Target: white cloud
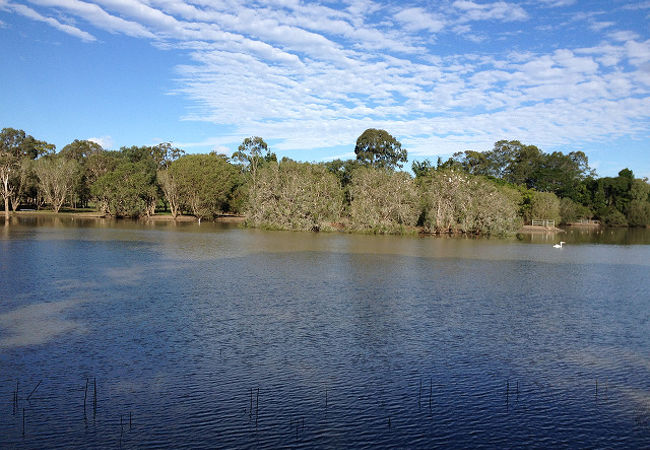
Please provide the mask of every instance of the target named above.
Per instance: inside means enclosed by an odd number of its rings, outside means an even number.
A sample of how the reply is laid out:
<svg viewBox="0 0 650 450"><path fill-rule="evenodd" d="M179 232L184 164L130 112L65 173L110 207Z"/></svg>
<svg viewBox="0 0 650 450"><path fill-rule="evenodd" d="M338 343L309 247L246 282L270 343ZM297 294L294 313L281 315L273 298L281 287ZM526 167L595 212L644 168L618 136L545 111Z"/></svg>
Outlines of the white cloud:
<svg viewBox="0 0 650 450"><path fill-rule="evenodd" d="M406 30L413 31L426 30L435 33L443 29L445 25L445 21L439 16L431 14L426 11L422 8L416 7L401 10L396 14L394 16L397 21L403 25Z"/></svg>
<svg viewBox="0 0 650 450"><path fill-rule="evenodd" d="M592 21L589 26L590 29L594 31L600 31L606 28L608 28L616 25L616 22L608 21Z"/></svg>
<svg viewBox="0 0 650 450"><path fill-rule="evenodd" d="M630 31L615 31L617 32L612 32L608 34L608 37L612 40L621 42L630 41L634 40L639 39L639 35L637 33Z"/></svg>
<svg viewBox="0 0 650 450"><path fill-rule="evenodd" d="M342 160L353 159L355 159L357 155L353 152L346 152L346 153L327 156L319 160L322 162L332 161L338 159Z"/></svg>
<svg viewBox="0 0 650 450"><path fill-rule="evenodd" d="M173 144L186 149L210 148L229 153L246 136L261 135L278 150L290 151L351 145L366 127L385 128L400 139L412 154L425 155L445 154L463 148L486 149L498 138L515 138L545 146L595 141L609 137L647 133L650 91L650 44L633 31L616 31L600 36L618 25L614 17L595 22L601 12L586 11L576 18L590 24L583 31L598 34L597 44L580 48L559 41L527 47L517 34L534 25L543 28L545 24L533 19L522 25L513 22L530 20L529 13L515 2L458 0L441 5L397 7L367 0L345 0L346 8L288 0L270 0L260 5L230 0L97 0L96 5L77 0L29 0L51 15L63 12L105 31L148 39L160 49L174 49L188 56L188 61L176 67L177 89L173 92L190 100L192 106L183 119L209 122L229 127L229 134L196 142L177 142ZM471 54L439 43L442 37L460 34L477 53ZM63 31L91 41L92 35L23 6ZM544 7L570 6L573 2L562 0L544 0ZM114 144L109 136L90 138L108 149ZM498 21L500 28L480 28L478 21ZM530 2L525 3L533 15L540 10ZM508 39L509 45L494 46L498 39ZM553 22L548 29L562 29L563 25ZM470 45L467 40L486 45Z"/></svg>
<svg viewBox="0 0 650 450"><path fill-rule="evenodd" d="M576 3L576 0L536 0L538 1L546 6L553 7L561 7L570 6Z"/></svg>
<svg viewBox="0 0 650 450"><path fill-rule="evenodd" d="M458 0L453 3L453 7L462 12L463 16L461 20L466 21L497 20L513 21L528 20L528 15L521 6L501 1L490 3L478 3L467 0Z"/></svg>
<svg viewBox="0 0 650 450"><path fill-rule="evenodd" d="M19 4L5 3L4 8L9 9L25 17L41 22L45 23L65 33L76 37L88 42L94 41L96 40L94 36L71 25L64 24L53 18L44 16L32 9L24 5Z"/></svg>
<svg viewBox="0 0 650 450"><path fill-rule="evenodd" d="M645 1L641 2L636 2L626 5L622 6L622 9L631 10L650 9L650 1Z"/></svg>
<svg viewBox="0 0 650 450"><path fill-rule="evenodd" d="M71 13L76 14L88 22L100 28L113 33L121 33L129 36L151 38L155 36L140 24L111 15L96 5L76 0L28 0L32 3L41 6L52 7L65 10Z"/></svg>
<svg viewBox="0 0 650 450"><path fill-rule="evenodd" d="M90 137L86 139L89 141L94 142L98 144L103 148L106 149L110 149L114 146L114 142L111 136L102 136L100 137Z"/></svg>
<svg viewBox="0 0 650 450"><path fill-rule="evenodd" d="M629 41L625 43L625 48L630 62L635 65L638 66L644 65L650 61L650 40L643 42Z"/></svg>

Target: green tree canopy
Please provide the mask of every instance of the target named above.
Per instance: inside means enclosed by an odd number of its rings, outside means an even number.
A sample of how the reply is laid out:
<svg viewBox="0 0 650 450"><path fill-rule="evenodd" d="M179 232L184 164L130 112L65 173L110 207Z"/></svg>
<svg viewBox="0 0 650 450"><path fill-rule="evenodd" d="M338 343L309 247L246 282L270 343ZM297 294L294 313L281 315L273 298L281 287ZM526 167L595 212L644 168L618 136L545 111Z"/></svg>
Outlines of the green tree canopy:
<svg viewBox="0 0 650 450"><path fill-rule="evenodd" d="M95 142L87 140L79 140L75 139L72 143L68 144L62 148L58 155L60 155L67 159L71 159L81 163L87 159L91 155L103 151L101 145Z"/></svg>
<svg viewBox="0 0 650 450"><path fill-rule="evenodd" d="M242 170L252 178L253 183L256 182L258 170L266 163L272 161L277 161L276 155L270 151L266 142L260 137L254 136L245 138L231 158L242 166Z"/></svg>
<svg viewBox="0 0 650 450"><path fill-rule="evenodd" d="M429 159L426 159L422 161L413 161L412 166L412 170L416 178L420 178L428 175L431 171L436 169Z"/></svg>
<svg viewBox="0 0 650 450"><path fill-rule="evenodd" d="M534 219L555 220L558 224L561 220L560 199L554 194L550 192L543 192L531 191L530 202L530 206L527 212L525 219L530 222Z"/></svg>
<svg viewBox="0 0 650 450"><path fill-rule="evenodd" d="M152 214L156 204L158 188L156 182L156 174L154 166L146 161L131 162L127 159L122 159L114 169L107 171L96 180L92 186L92 192L102 206L105 211L114 216L138 217Z"/></svg>
<svg viewBox="0 0 650 450"><path fill-rule="evenodd" d="M371 128L366 130L358 137L354 151L356 155L356 159L365 165L376 168L389 169L401 168L403 163L407 162L407 151L403 149L400 142L385 130Z"/></svg>
<svg viewBox="0 0 650 450"><path fill-rule="evenodd" d="M23 183L27 178L23 170L30 166L23 161L33 160L42 155L50 154L55 151L55 146L44 141L40 141L22 131L11 128L4 128L0 133L0 193L4 200L5 217L8 217L9 211L9 203L12 202L15 211L17 208L24 188Z"/></svg>
<svg viewBox="0 0 650 450"><path fill-rule="evenodd" d="M587 178L593 176L593 170L589 167L587 155L580 151L576 151L565 154L559 152L545 153L533 145L526 145L516 140L508 141L502 140L495 143L492 150L485 152L467 151L455 153L448 161L443 164L443 168L457 168L474 175L482 175L498 178L508 182L539 191L552 192L561 197L566 197L583 204L588 198L586 183Z"/></svg>
<svg viewBox="0 0 650 450"><path fill-rule="evenodd" d="M37 140L32 136L27 134L22 130L18 130L11 128L4 128L0 133L0 153L7 153L18 159L27 158L32 160L42 155L50 154L55 151L55 146L44 141Z"/></svg>
<svg viewBox="0 0 650 450"><path fill-rule="evenodd" d="M178 203L192 212L198 219L215 217L223 211L227 205L228 199L238 182L238 171L224 156L213 154L199 154L185 155L174 161L168 169L167 182L172 181L174 185L167 188L168 193L175 189L178 196Z"/></svg>

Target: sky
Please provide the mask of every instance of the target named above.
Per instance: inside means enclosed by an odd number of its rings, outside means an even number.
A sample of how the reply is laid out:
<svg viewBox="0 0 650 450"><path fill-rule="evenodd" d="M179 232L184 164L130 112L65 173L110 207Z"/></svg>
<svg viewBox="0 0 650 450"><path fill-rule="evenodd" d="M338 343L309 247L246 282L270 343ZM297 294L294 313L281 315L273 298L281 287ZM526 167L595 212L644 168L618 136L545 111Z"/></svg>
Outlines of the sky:
<svg viewBox="0 0 650 450"><path fill-rule="evenodd" d="M606 0L451 0L411 2L358 0L324 1L277 0L259 1L203 0L0 0L0 127L15 127L61 148L75 139L92 139L107 149L170 142L190 153L215 151L231 155L246 136L262 136L276 154L307 162L353 157L356 138L367 128L385 129L401 142L411 160L435 159L465 150L488 151L501 138L535 145L546 152L584 151L599 176L613 176L629 166L638 177L650 177L650 1Z"/></svg>

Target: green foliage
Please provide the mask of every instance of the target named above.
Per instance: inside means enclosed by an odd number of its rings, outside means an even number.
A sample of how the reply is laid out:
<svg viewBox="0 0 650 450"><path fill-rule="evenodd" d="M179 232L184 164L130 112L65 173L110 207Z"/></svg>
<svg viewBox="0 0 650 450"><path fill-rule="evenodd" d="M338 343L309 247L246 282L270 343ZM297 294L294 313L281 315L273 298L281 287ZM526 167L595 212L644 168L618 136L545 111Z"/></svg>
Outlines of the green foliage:
<svg viewBox="0 0 650 450"><path fill-rule="evenodd" d="M103 148L96 142L85 140L76 140L62 148L58 155L68 160L76 161L80 166L80 176L76 177L76 182L71 194L73 206L79 204L83 206L87 205L91 197L90 188L91 184L96 180L96 177L89 181L88 170L88 161L91 156L104 152Z"/></svg>
<svg viewBox="0 0 650 450"><path fill-rule="evenodd" d="M119 165L122 160L122 156L120 152L114 151L100 151L89 155L86 159L84 166L85 166L85 174L88 184L92 186L102 175L114 170Z"/></svg>
<svg viewBox="0 0 650 450"><path fill-rule="evenodd" d="M560 198L560 211L561 223L565 224L569 223L576 222L582 219L591 219L593 216L593 212L587 207L573 201L569 198Z"/></svg>
<svg viewBox="0 0 650 450"><path fill-rule="evenodd" d="M555 220L557 224L561 222L560 205L560 200L555 194L547 192L540 192L532 191L531 194L529 216L524 218L529 222L534 219Z"/></svg>
<svg viewBox="0 0 650 450"><path fill-rule="evenodd" d="M185 154L184 150L176 147L172 147L171 143L167 142L163 142L152 147L150 147L150 153L152 158L158 169L164 169L168 168L173 162Z"/></svg>
<svg viewBox="0 0 650 450"><path fill-rule="evenodd" d="M157 180L169 205L171 214L174 219L180 214L181 200L178 185L172 175L170 174L168 169L164 169L157 172Z"/></svg>
<svg viewBox="0 0 650 450"><path fill-rule="evenodd" d="M333 222L339 221L342 208L342 190L337 178L322 165L289 161L278 163L269 163L259 171L256 183L249 186L249 197L246 210L247 222L249 226L273 229L315 231L333 230Z"/></svg>
<svg viewBox="0 0 650 450"><path fill-rule="evenodd" d="M646 179L634 179L630 187L629 197L631 201L637 200L642 201L650 201L650 185Z"/></svg>
<svg viewBox="0 0 650 450"><path fill-rule="evenodd" d="M630 226L641 227L650 225L650 185L646 179L633 179L630 187L629 196L630 200L626 207L625 215Z"/></svg>
<svg viewBox="0 0 650 450"><path fill-rule="evenodd" d="M221 214L227 205L228 199L238 182L238 170L224 158L215 154L193 154L183 156L172 163L168 170L168 180L175 185L178 201L181 207L190 211L197 219L213 218ZM171 195L167 200L172 203ZM171 191L167 188L166 194Z"/></svg>
<svg viewBox="0 0 650 450"><path fill-rule="evenodd" d="M411 176L404 172L396 172L384 169L358 168L353 174L349 191L351 201L349 209L350 227L355 230L382 234L391 233L389 234L403 233L416 225L420 212L417 188Z"/></svg>
<svg viewBox="0 0 650 450"><path fill-rule="evenodd" d="M426 159L422 161L413 161L412 166L412 170L415 175L416 179L421 177L426 176L432 171L437 168L433 165L430 160Z"/></svg>
<svg viewBox="0 0 650 450"><path fill-rule="evenodd" d="M118 151L106 151L92 141L76 140L67 145L55 156L54 145L38 140L21 130L5 128L0 131L0 191L6 212L26 203L39 207L46 200L57 211L66 202L84 205L94 194L99 208L117 216L152 215L163 193L174 217L187 210L199 218L214 217L226 210L247 213L249 225L283 229L318 230L344 226L364 232L393 233L412 229L418 216L426 231L505 234L517 228L521 219L552 219L564 223L595 216L608 226L648 226L650 222L650 186L647 179L636 179L631 169L622 169L616 177L595 178L584 152L546 153L533 145L526 145L516 140L496 142L492 150L486 152L466 151L456 153L444 163L439 157L436 166L429 160L412 162L415 181L408 174L392 172L406 161L407 153L396 139L384 130L368 129L358 137L355 148L356 160L339 160L318 164L299 163L284 157L280 163L261 137L245 138L232 157L240 166L233 166L224 155L189 155L167 143L150 146L123 147Z"/></svg>
<svg viewBox="0 0 650 450"><path fill-rule="evenodd" d="M629 225L636 227L644 227L650 225L650 202L641 200L633 200L629 203L626 217Z"/></svg>
<svg viewBox="0 0 650 450"><path fill-rule="evenodd" d="M366 130L358 137L354 151L358 161L365 165L377 168L394 169L397 167L401 168L403 163L407 162L407 151L401 147L401 143L390 134L384 130L370 128Z"/></svg>
<svg viewBox="0 0 650 450"><path fill-rule="evenodd" d="M18 159L26 158L33 160L43 155L51 154L55 151L55 146L44 141L38 140L31 136L26 134L23 130L18 130L11 128L4 128L0 133L0 153L7 153Z"/></svg>
<svg viewBox="0 0 650 450"><path fill-rule="evenodd" d="M525 145L518 141L502 141L495 142L493 150L486 152L467 151L454 154L448 161L443 164L443 168L451 168L460 169L475 175L482 175L500 178L508 182L539 191L552 192L562 197L568 197L577 202L585 202L586 196L585 179L594 173L589 167L586 155L580 151L563 154L559 152L545 153L533 145Z"/></svg>
<svg viewBox="0 0 650 450"><path fill-rule="evenodd" d="M628 226L627 220L623 214L619 210L612 206L610 206L603 211L599 213L600 217L601 223L607 226L616 227L621 227Z"/></svg>
<svg viewBox="0 0 650 450"><path fill-rule="evenodd" d="M343 188L347 187L351 183L352 179L352 174L357 168L362 167L361 163L357 160L346 160L336 159L322 164L327 168L327 170L335 175Z"/></svg>
<svg viewBox="0 0 650 450"><path fill-rule="evenodd" d="M522 225L518 212L519 206L517 201L520 197L516 191L505 186L498 187L484 178L449 169L443 169L432 172L428 175L419 179L424 208L423 223L425 230L435 233L468 233L503 236L514 232Z"/></svg>
<svg viewBox="0 0 650 450"><path fill-rule="evenodd" d="M146 161L132 162L124 159L114 169L103 174L93 183L91 191L101 205L101 209L110 214L117 217L138 217L144 215L151 215L157 201L156 173L153 166Z"/></svg>
<svg viewBox="0 0 650 450"><path fill-rule="evenodd" d="M246 210L248 200L249 196L249 192L250 184L244 182L240 178L240 181L233 190L233 191L228 202L228 208L230 212L237 214L243 214Z"/></svg>
<svg viewBox="0 0 650 450"><path fill-rule="evenodd" d="M616 177L608 177L597 179L589 179L586 184L589 194L589 203L596 212L602 223L612 226L623 226L629 222L629 226L643 226L645 222L645 207L644 203L650 201L650 186L646 179L635 179L632 171L628 169L622 169Z"/></svg>
<svg viewBox="0 0 650 450"><path fill-rule="evenodd" d="M82 164L90 155L103 151L103 148L96 142L85 140L75 140L73 142L63 147L58 154L64 158L74 160Z"/></svg>
<svg viewBox="0 0 650 450"><path fill-rule="evenodd" d="M140 146L122 147L120 151L123 157L132 162L136 163L142 161L147 161L154 165L158 169L164 169L169 167L173 161L179 158L184 154L183 150L171 146L171 143L161 143L154 146Z"/></svg>
<svg viewBox="0 0 650 450"><path fill-rule="evenodd" d="M37 140L23 131L10 128L4 128L0 133L0 194L4 200L5 215L8 216L10 201L15 211L20 203L21 197L25 190L24 182L29 179L29 174L24 171L32 166L25 161L31 161L42 155L50 154L54 152L55 146L46 142Z"/></svg>
<svg viewBox="0 0 650 450"><path fill-rule="evenodd" d="M329 172L334 174L337 178L343 190L344 202L344 208L348 208L351 200L350 193L350 185L352 181L353 174L358 168L363 167L359 161L350 159L345 161L338 159L324 163L323 164Z"/></svg>
<svg viewBox="0 0 650 450"><path fill-rule="evenodd" d="M255 136L253 137L245 138L231 158L240 164L243 172L251 178L253 183L256 182L258 170L266 164L273 161L277 162L277 158L275 154L270 151L266 142L261 137Z"/></svg>
<svg viewBox="0 0 650 450"><path fill-rule="evenodd" d="M468 150L467 151L455 153L447 162L443 163L441 167L444 169L451 169L462 170L474 175L494 176L498 176L499 173L497 163L492 159L493 153L491 152L480 152Z"/></svg>

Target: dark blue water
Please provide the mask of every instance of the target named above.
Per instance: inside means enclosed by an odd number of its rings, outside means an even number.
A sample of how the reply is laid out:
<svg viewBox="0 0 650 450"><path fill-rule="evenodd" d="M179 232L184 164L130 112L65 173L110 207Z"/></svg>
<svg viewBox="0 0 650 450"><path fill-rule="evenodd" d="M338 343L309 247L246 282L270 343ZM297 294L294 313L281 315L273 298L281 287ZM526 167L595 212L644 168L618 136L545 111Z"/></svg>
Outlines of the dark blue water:
<svg viewBox="0 0 650 450"><path fill-rule="evenodd" d="M577 244L558 250L545 243L487 240L428 239L293 233L267 233L209 224L172 226L79 222L42 224L16 223L0 232L0 448L313 448L525 447L530 448L649 448L650 439L650 245ZM18 402L13 401L18 381Z"/></svg>

